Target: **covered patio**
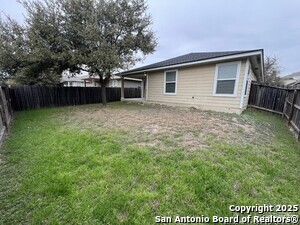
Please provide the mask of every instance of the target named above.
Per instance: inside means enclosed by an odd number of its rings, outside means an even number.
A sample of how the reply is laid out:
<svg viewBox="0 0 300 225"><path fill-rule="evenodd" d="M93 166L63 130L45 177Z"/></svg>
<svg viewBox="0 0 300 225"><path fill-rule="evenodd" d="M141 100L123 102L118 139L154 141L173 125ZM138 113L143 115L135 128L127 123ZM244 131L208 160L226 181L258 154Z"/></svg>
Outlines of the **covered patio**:
<svg viewBox="0 0 300 225"><path fill-rule="evenodd" d="M121 75L121 101L134 102L145 102L147 99L147 83L148 77L146 73L142 74L132 74L128 75L128 74ZM140 79L141 81L141 94L140 98L125 98L124 89L126 88L124 80L129 78Z"/></svg>

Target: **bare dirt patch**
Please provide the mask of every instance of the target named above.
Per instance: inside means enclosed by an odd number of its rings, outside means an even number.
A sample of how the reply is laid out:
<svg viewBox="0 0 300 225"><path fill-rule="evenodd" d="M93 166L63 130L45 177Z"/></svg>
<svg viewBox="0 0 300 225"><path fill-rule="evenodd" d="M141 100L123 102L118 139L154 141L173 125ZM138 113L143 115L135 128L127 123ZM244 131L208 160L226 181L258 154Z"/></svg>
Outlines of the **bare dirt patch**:
<svg viewBox="0 0 300 225"><path fill-rule="evenodd" d="M243 144L255 141L258 137L259 133L255 124L242 118L241 116L222 113L215 113L185 108L159 106L139 105L125 104L123 105L111 107L99 107L95 110L80 110L73 112L71 117L64 121L66 125L71 124L79 126L83 129L115 129L123 131L129 138L133 139L135 144L140 146L161 147L165 146L172 147L182 147L192 151L197 148L204 148L217 141L222 141L233 144ZM262 132L272 133L265 126Z"/></svg>

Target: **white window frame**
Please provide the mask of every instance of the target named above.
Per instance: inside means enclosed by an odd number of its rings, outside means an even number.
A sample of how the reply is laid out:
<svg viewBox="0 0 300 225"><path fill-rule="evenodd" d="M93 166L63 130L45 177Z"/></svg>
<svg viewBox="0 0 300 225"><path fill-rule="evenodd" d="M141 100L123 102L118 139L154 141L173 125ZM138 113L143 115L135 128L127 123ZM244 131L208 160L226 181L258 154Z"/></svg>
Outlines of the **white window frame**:
<svg viewBox="0 0 300 225"><path fill-rule="evenodd" d="M235 97L237 96L237 92L239 84L240 73L241 67L241 61L233 61L235 62L222 63L216 64L215 75L214 83L213 96L226 97ZM237 71L235 81L234 89L234 93L232 94L220 94L216 93L217 89L217 82L220 80L235 80L233 79L218 79L218 75L219 67L223 65L237 65Z"/></svg>
<svg viewBox="0 0 300 225"><path fill-rule="evenodd" d="M178 75L178 70L167 70L169 71L164 71L164 95L177 95L177 91ZM169 72L175 72L175 88L175 92L173 93L167 93L166 90L166 84L169 83L174 83L174 82L166 82L166 74Z"/></svg>

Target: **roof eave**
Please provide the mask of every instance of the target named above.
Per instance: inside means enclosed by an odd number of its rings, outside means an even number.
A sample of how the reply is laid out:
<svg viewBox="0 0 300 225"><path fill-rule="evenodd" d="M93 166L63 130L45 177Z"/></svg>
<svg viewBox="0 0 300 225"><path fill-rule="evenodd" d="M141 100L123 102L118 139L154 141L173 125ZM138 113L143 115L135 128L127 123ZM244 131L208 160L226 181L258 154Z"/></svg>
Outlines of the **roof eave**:
<svg viewBox="0 0 300 225"><path fill-rule="evenodd" d="M131 72L123 72L122 71L121 76L131 75L148 72L150 71L154 71L168 69L176 68L181 67L196 65L225 60L232 59L236 59L240 58L253 56L255 55L259 55L261 56L262 64L263 64L263 49L262 49L251 52L244 53L238 54L236 54L228 56L217 57L209 59L196 61L192 62L177 64L168 66L160 67L149 69L140 70ZM262 66L262 78L263 76L263 65Z"/></svg>

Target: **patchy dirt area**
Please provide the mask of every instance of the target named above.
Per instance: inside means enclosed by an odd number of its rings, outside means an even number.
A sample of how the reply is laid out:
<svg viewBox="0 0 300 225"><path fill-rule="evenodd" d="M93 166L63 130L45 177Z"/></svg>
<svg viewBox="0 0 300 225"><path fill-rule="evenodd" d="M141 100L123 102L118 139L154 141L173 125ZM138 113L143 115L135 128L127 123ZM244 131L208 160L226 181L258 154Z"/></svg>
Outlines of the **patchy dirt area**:
<svg viewBox="0 0 300 225"><path fill-rule="evenodd" d="M82 129L91 129L104 130L106 129L122 131L129 138L133 139L134 143L140 146L162 147L166 146L171 147L182 147L192 151L197 148L205 148L211 144L219 141L223 141L230 144L243 144L255 141L262 138L265 133L269 138L272 133L268 127L259 127L252 121L243 116L231 114L210 112L187 108L170 107L157 105L140 105L132 103L123 103L121 104L104 107L98 106L91 109L75 110L72 114L63 120L66 126L70 125L78 127Z"/></svg>

